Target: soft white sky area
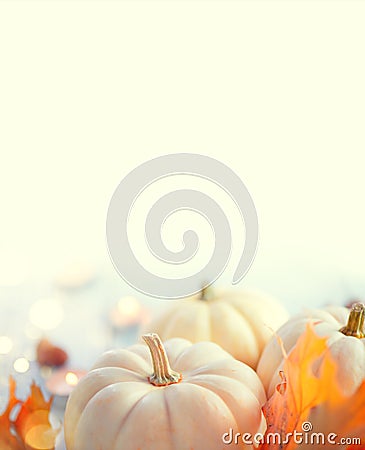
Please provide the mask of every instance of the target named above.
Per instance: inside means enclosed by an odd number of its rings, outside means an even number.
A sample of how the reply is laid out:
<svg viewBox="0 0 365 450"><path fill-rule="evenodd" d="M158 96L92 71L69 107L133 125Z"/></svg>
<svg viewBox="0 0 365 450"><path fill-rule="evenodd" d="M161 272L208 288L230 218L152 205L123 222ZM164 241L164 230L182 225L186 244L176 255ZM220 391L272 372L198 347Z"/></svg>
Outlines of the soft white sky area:
<svg viewBox="0 0 365 450"><path fill-rule="evenodd" d="M365 295L364 240L365 93L364 24L365 4L360 2L79 2L3 2L0 7L0 153L0 249L7 268L13 259L20 269L26 259L34 279L48 279L71 260L85 260L98 267L115 281L117 277L108 255L105 238L105 222L108 203L117 184L131 169L149 159L166 153L193 152L209 155L229 165L244 181L255 202L260 222L260 241L257 256L250 272L240 285L261 288L281 298L288 304L300 306L328 301L341 301L351 295ZM243 230L234 207L225 195L203 185L227 209L235 236L232 259L218 284L229 284L241 249ZM209 234L198 219L183 217L186 223L194 223L202 233L200 264L209 252ZM179 245L176 231L183 223L175 220L165 232L169 246ZM164 193L172 181L156 186L150 196ZM134 239L138 252L143 255L144 236ZM146 208L152 198L147 195L141 209Z"/></svg>

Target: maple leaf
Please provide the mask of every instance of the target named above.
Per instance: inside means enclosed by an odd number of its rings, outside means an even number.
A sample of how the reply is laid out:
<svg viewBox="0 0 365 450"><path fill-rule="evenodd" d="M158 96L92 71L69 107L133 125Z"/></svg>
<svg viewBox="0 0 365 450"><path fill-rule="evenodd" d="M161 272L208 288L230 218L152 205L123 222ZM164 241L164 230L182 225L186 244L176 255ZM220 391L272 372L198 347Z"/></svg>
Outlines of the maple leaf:
<svg viewBox="0 0 365 450"><path fill-rule="evenodd" d="M287 450L312 448L333 449L335 444L338 449L354 449L361 450L365 445L365 383L363 383L353 395L349 396L344 395L338 383L336 374L340 369L333 360L326 344L327 339L316 336L313 326L309 324L289 356L285 355L283 370L281 374L282 381L277 387L275 392L264 407L264 413L267 420L267 432L259 450L276 450L283 449ZM361 444L349 445L349 441L341 441L342 438L353 438L361 438ZM311 440L315 433L322 433L324 441L319 442ZM321 357L321 372L317 377L314 373L314 369ZM293 433L302 433L303 439L301 444L294 438ZM311 430L304 431L304 422L310 423ZM329 434L336 442L334 444L328 441ZM274 441L273 436L281 436Z"/></svg>
<svg viewBox="0 0 365 450"><path fill-rule="evenodd" d="M31 393L24 403L22 405L14 424L16 431L24 443L27 449L40 448L46 450L52 450L55 445L55 439L59 431L53 429L49 421L49 414L53 399L46 401L39 387L34 382L31 386Z"/></svg>
<svg viewBox="0 0 365 450"><path fill-rule="evenodd" d="M9 381L9 399L7 407L3 414L0 417L0 450L23 450L24 448L17 436L12 432L12 423L10 419L10 415L16 405L20 403L20 400L17 399L15 395L16 385L15 380L11 377Z"/></svg>
<svg viewBox="0 0 365 450"><path fill-rule="evenodd" d="M352 396L344 396L337 382L335 381L328 392L328 380L332 379L336 380L336 373L338 369L332 359L328 358L325 362L323 374L321 377L323 391L325 388L325 380L327 383L327 388L328 394L324 402L311 411L308 420L315 425L317 431L321 431L326 436L332 433L336 434L335 440L337 444L337 448L342 449L356 448L358 450L365 449L365 383L364 381ZM359 438L361 442L356 445L346 446L346 439ZM344 439L341 444L341 439Z"/></svg>
<svg viewBox="0 0 365 450"><path fill-rule="evenodd" d="M15 394L16 384L13 378L9 379L9 401L6 410L0 418L0 450L34 450L38 449L47 450L53 450L55 446L55 441L58 431L53 429L49 421L49 414L52 403L52 398L48 401L46 401L39 387L33 382L30 394L27 399L23 402L16 398ZM13 410L16 405L20 405L20 409L14 421L10 418Z"/></svg>

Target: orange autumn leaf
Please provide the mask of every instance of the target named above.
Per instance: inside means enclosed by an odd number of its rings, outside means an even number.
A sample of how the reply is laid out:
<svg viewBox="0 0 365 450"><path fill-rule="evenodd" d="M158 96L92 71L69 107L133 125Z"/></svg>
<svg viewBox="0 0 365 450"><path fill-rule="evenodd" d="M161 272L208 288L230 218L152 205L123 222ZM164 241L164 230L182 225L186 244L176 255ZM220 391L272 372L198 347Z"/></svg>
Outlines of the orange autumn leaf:
<svg viewBox="0 0 365 450"><path fill-rule="evenodd" d="M15 397L15 391L16 385L14 379L10 378L9 386L10 394L8 406L4 413L0 418L0 450L53 450L55 446L55 441L58 431L53 429L49 421L49 416L52 400L46 401L39 387L32 383L30 395L23 403ZM21 404L20 409L15 420L11 421L10 416L14 408L17 404Z"/></svg>
<svg viewBox="0 0 365 450"><path fill-rule="evenodd" d="M337 449L355 448L361 450L365 443L365 382L351 397L346 397L338 384L336 375L338 368L330 355L326 342L326 338L321 338L316 335L312 326L308 325L305 333L301 336L292 352L285 358L282 377L282 382L277 387L276 391L264 407L264 412L268 426L265 438L259 450L297 449L313 448L317 445L311 441L313 433L323 433L325 442L320 445L320 449L333 448L335 444ZM339 441L343 438L361 438L361 446L357 441L355 446L348 446L349 441ZM322 358L320 376L315 376L313 369L314 365L318 363L319 358ZM309 422L313 427L313 431L303 432L302 425L305 422ZM304 443L299 443L298 439L294 439L293 433L302 433ZM327 441L329 435L337 442L334 444ZM280 436L280 439L273 440L273 435ZM336 438L330 434L336 432Z"/></svg>
<svg viewBox="0 0 365 450"><path fill-rule="evenodd" d="M3 414L0 417L0 450L23 450L24 448L19 439L12 432L12 423L10 419L10 415L15 406L21 402L16 398L15 394L16 384L14 379L10 377L9 384L9 399L7 407Z"/></svg>
<svg viewBox="0 0 365 450"><path fill-rule="evenodd" d="M24 443L27 450L37 449L52 450L55 445L55 441L58 431L53 429L49 421L49 415L52 402L52 397L47 403L40 389L34 382L31 386L31 394L22 405L20 411L14 424L17 432Z"/></svg>
<svg viewBox="0 0 365 450"><path fill-rule="evenodd" d="M365 382L363 382L354 394L348 397L344 396L336 383L333 389L329 394L325 401L316 408L310 412L308 420L315 425L317 431L320 431L327 435L331 433L336 433L337 448L344 449L355 448L358 450L365 449ZM326 364L329 372L323 376L328 380L328 375L336 376L336 372L333 369L334 364ZM355 445L346 446L346 439L355 439L354 438L361 440ZM325 389L325 385L321 388ZM341 439L344 439L341 444Z"/></svg>
<svg viewBox="0 0 365 450"><path fill-rule="evenodd" d="M264 413L267 420L267 433L278 433L281 437L280 441L285 443L287 434L298 429L307 418L309 414L310 409L318 403L320 395L319 388L318 379L313 373L312 367L314 362L321 356L326 349L326 339L317 337L314 332L312 327L308 327L306 331L299 340L294 350L285 358L283 370L280 374L283 381L277 386L276 391L264 407ZM263 450L270 449L270 450L283 448L279 443L266 443L261 446ZM289 442L285 448L290 450L296 447L295 442Z"/></svg>

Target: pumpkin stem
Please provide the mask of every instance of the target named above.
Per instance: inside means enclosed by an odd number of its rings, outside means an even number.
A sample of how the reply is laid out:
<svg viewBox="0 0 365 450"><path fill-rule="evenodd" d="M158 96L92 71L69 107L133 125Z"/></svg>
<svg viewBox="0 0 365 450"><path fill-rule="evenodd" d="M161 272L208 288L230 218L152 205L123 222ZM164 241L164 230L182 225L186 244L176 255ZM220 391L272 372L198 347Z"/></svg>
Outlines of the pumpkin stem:
<svg viewBox="0 0 365 450"><path fill-rule="evenodd" d="M339 331L348 336L353 336L361 339L365 337L364 327L365 313L365 305L362 303L355 303L352 307L348 319L347 325L339 330Z"/></svg>
<svg viewBox="0 0 365 450"><path fill-rule="evenodd" d="M154 372L148 379L150 383L156 386L165 386L176 383L180 382L182 378L182 375L172 370L169 364L168 358L165 349L159 336L155 333L150 333L142 336L142 337L148 346L150 351L153 365L153 370Z"/></svg>
<svg viewBox="0 0 365 450"><path fill-rule="evenodd" d="M199 299L203 301L207 300L206 299L206 292L207 288L205 287L201 289Z"/></svg>
<svg viewBox="0 0 365 450"><path fill-rule="evenodd" d="M203 301L208 301L211 296L212 292L212 288L208 285L201 289L199 299Z"/></svg>

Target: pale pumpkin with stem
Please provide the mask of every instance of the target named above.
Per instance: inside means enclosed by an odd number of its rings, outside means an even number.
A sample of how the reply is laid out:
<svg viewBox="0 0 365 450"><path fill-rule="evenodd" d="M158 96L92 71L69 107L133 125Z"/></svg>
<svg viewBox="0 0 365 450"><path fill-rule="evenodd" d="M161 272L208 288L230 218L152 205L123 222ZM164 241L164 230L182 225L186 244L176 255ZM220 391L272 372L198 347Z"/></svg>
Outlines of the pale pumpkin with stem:
<svg viewBox="0 0 365 450"><path fill-rule="evenodd" d="M263 387L256 373L248 366L238 361L214 343L202 343L194 344L182 339L172 339L163 345L157 334L147 334L142 337L147 345L139 344L126 349L110 351L103 355L89 374L81 380L72 393L67 404L65 415L65 442L68 450L219 450L230 446L222 443L222 435L232 428L234 433L255 433L265 431L266 425L261 409L266 399ZM239 448L253 448L244 445Z"/></svg>
<svg viewBox="0 0 365 450"><path fill-rule="evenodd" d="M311 309L295 316L279 329L276 334L267 345L262 355L257 368L257 372L264 385L268 396L270 397L281 380L279 373L283 366L283 350L288 354L295 346L298 339L305 330L308 323L312 321L315 332L321 337L328 337L327 344L333 359L338 364L338 381L345 395L352 395L365 378L365 338L364 329L365 307L363 303L355 303L350 310L344 307L329 307L322 309ZM318 360L314 368L315 373L320 374L321 360Z"/></svg>
<svg viewBox="0 0 365 450"><path fill-rule="evenodd" d="M255 369L263 349L273 334L290 317L282 305L274 299L264 294L252 291L226 290L215 288L207 288L198 294L186 299L174 301L172 305L166 305L164 312L155 318L143 328L143 332L153 331L159 334L164 341L177 336L194 342L205 341L211 341L216 343L235 357Z"/></svg>

